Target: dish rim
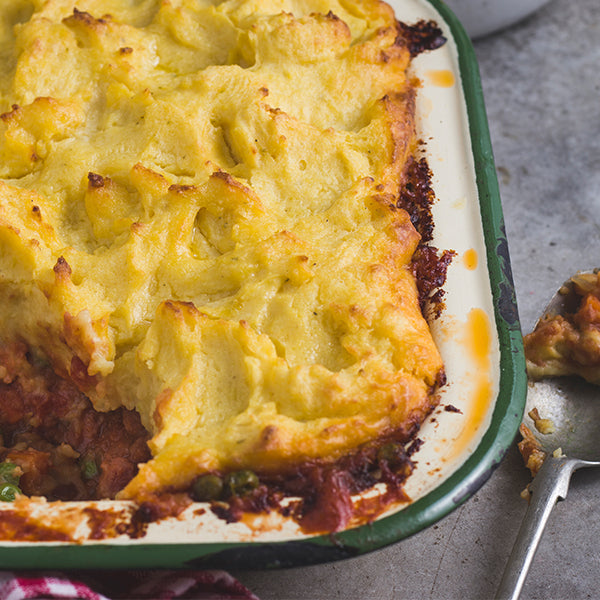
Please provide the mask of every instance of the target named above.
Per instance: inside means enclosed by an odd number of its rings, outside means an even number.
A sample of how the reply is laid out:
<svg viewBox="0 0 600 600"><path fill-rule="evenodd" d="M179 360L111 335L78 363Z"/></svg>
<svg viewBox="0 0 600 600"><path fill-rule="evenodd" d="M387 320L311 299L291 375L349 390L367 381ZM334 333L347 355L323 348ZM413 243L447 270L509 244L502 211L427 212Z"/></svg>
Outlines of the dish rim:
<svg viewBox="0 0 600 600"><path fill-rule="evenodd" d="M490 422L476 449L456 471L433 489L398 512L361 526L337 533L283 541L211 542L160 544L154 543L137 545L86 542L84 546L77 544L0 544L0 559L5 567L54 568L67 565L71 568L198 568L257 569L305 566L359 556L400 541L434 524L470 498L489 478L514 441L525 408L526 378L522 339L498 185L478 66L471 41L457 17L441 0L418 0L432 6L441 16L448 28L456 45L462 92L465 100L486 255L486 262L491 288L495 320L500 350L500 369L499 386Z"/></svg>

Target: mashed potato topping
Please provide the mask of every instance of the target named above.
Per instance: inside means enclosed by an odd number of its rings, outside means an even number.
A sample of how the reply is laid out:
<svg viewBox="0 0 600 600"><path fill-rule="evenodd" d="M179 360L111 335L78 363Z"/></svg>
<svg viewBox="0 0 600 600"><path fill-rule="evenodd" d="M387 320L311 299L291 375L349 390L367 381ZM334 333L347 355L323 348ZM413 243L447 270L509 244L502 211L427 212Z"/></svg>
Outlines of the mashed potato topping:
<svg viewBox="0 0 600 600"><path fill-rule="evenodd" d="M5 345L17 341L84 392L98 412L123 408L137 411L150 435L151 458L119 494L130 499L163 489L185 489L202 473L248 468L265 474L313 459L333 461L370 440L395 434L407 441L436 402L433 392L444 368L420 308L411 262L420 239L406 211L396 206L408 162L415 153L414 84L405 74L411 58L390 7L376 0L76 0L16 0L0 4L0 338Z"/></svg>

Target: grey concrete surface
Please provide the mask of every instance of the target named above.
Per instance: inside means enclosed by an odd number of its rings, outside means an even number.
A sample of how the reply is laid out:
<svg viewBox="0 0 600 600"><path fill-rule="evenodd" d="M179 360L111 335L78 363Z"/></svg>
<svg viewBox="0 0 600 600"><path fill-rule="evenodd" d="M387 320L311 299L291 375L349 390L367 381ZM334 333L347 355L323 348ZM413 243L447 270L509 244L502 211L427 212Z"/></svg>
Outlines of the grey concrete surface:
<svg viewBox="0 0 600 600"><path fill-rule="evenodd" d="M600 265L600 0L555 0L516 26L475 43L485 95L523 332L528 332L556 287L575 271ZM432 527L394 545L359 558L307 568L233 573L262 600L391 599L492 599L527 505L518 495L529 480L515 445L488 482L466 503ZM600 598L600 471L576 472L567 499L555 506L521 596L525 599L538 600Z"/></svg>

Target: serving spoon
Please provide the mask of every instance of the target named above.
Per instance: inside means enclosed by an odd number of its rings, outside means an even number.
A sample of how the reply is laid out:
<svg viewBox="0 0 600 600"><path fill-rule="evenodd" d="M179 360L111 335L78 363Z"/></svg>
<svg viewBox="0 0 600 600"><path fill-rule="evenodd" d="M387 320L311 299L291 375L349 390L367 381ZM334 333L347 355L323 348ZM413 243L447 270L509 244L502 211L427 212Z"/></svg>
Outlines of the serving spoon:
<svg viewBox="0 0 600 600"><path fill-rule="evenodd" d="M518 598L551 511L558 500L566 498L571 476L577 468L600 466L600 389L579 378L563 377L544 380L528 384L526 415L523 422L533 432L542 449L547 455L529 487L530 501L496 596L497 600L514 600ZM544 314L555 314L572 312L574 298L573 285L569 280L553 297ZM545 434L537 434L534 418L538 421L538 416L543 419L549 419L555 431Z"/></svg>

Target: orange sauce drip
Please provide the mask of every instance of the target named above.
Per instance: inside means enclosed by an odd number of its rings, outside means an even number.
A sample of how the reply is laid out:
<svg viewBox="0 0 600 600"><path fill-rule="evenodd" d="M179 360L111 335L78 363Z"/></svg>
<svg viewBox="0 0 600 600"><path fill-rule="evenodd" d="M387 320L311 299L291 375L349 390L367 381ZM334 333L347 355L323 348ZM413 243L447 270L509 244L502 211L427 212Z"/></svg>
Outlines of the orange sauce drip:
<svg viewBox="0 0 600 600"><path fill-rule="evenodd" d="M426 73L428 79L431 84L440 87L452 87L455 82L454 74L448 70L431 70Z"/></svg>
<svg viewBox="0 0 600 600"><path fill-rule="evenodd" d="M468 270L473 270L477 267L478 263L478 255L476 251L472 248L465 251L463 255L463 263Z"/></svg>
<svg viewBox="0 0 600 600"><path fill-rule="evenodd" d="M463 453L483 423L493 397L493 387L490 375L491 362L490 357L492 338L490 322L486 312L479 308L472 308L467 317L464 347L473 364L472 372L468 375L473 383L473 391L470 401L471 403L466 413L466 418L463 428L452 447L453 458Z"/></svg>

